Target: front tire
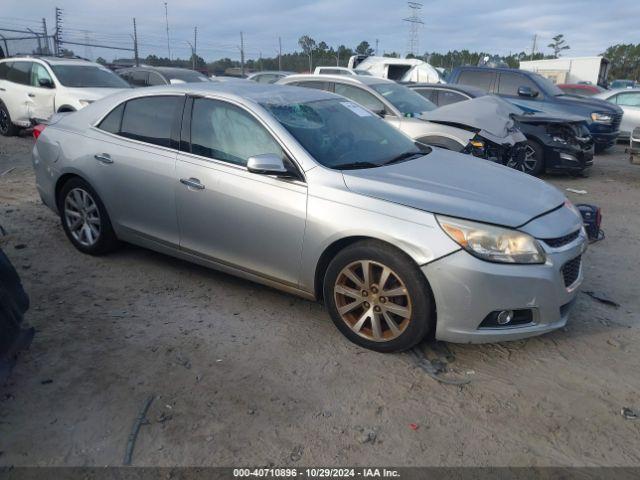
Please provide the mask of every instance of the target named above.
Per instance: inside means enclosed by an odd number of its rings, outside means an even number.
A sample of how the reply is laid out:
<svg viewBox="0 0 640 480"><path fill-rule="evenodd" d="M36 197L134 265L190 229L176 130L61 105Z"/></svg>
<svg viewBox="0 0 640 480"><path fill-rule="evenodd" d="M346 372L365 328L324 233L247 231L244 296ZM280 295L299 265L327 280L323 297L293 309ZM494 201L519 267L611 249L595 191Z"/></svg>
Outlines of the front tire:
<svg viewBox="0 0 640 480"><path fill-rule="evenodd" d="M118 245L118 241L103 203L93 188L86 182L79 178L73 178L63 185L58 198L58 203L62 225L66 235L73 245L81 252L91 255L101 255L114 250Z"/></svg>
<svg viewBox="0 0 640 480"><path fill-rule="evenodd" d="M0 102L0 134L4 136L9 137L17 135L19 128L12 123L11 117L5 105Z"/></svg>
<svg viewBox="0 0 640 480"><path fill-rule="evenodd" d="M545 167L544 162L544 149L538 142L531 140L527 140L526 142L524 154L521 158L513 159L507 162L507 166L531 175L536 176L540 175L544 170Z"/></svg>
<svg viewBox="0 0 640 480"><path fill-rule="evenodd" d="M435 320L431 291L422 273L410 257L391 246L380 242L367 240L356 243L339 252L328 266L323 285L325 304L336 327L352 342L365 348L380 352L397 352L409 349L421 341L433 327Z"/></svg>

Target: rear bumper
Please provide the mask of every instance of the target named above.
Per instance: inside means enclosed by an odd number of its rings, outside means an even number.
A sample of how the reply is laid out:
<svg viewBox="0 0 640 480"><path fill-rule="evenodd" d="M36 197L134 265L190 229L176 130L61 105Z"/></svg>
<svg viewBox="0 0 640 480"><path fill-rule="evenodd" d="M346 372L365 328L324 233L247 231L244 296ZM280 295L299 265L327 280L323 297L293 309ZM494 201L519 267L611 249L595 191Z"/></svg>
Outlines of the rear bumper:
<svg viewBox="0 0 640 480"><path fill-rule="evenodd" d="M582 254L586 247L586 240L582 234L571 244L556 251L549 248L547 262L542 265L515 265L491 263L479 259L462 250L423 266L422 270L431 285L435 300L437 315L436 338L445 341L461 343L478 343L514 340L539 335L563 327L566 323L583 277L583 269L580 265L578 276L567 288L561 269L564 265ZM532 322L520 325L489 328L479 326L490 313L503 310L522 310L531 310Z"/></svg>

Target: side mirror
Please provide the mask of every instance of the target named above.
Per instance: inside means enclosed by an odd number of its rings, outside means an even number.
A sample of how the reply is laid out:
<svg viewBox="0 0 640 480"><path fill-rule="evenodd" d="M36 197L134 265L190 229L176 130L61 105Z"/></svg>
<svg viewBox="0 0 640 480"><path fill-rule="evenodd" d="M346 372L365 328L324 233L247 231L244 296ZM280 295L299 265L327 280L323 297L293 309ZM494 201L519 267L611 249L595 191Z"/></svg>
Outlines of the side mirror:
<svg viewBox="0 0 640 480"><path fill-rule="evenodd" d="M185 81L180 79L173 78L171 79L170 80L170 84L174 85L175 84L182 84L186 83Z"/></svg>
<svg viewBox="0 0 640 480"><path fill-rule="evenodd" d="M290 173L286 167L283 159L275 154L267 153L269 154L260 154L249 157L247 161L247 170L252 173L270 175L286 176Z"/></svg>
<svg viewBox="0 0 640 480"><path fill-rule="evenodd" d="M522 97L534 98L538 96L539 92L527 86L520 86L518 89L518 95Z"/></svg>
<svg viewBox="0 0 640 480"><path fill-rule="evenodd" d="M51 79L47 78L40 78L38 81L39 86L45 88L50 88L50 89L54 88L54 85Z"/></svg>

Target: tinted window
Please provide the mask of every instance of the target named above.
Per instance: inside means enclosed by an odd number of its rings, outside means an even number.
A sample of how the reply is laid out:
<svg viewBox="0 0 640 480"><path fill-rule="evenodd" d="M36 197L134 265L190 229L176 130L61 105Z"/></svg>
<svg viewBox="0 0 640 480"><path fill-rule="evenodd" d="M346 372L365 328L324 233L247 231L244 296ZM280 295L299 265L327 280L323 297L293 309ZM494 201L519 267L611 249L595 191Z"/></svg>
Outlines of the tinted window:
<svg viewBox="0 0 640 480"><path fill-rule="evenodd" d="M468 71L462 71L458 78L458 83L477 87L489 91L491 86L492 81L495 73L488 71L474 71L470 70Z"/></svg>
<svg viewBox="0 0 640 480"><path fill-rule="evenodd" d="M264 74L256 76L255 80L259 83L269 84L274 83L279 79L279 77L273 74Z"/></svg>
<svg viewBox="0 0 640 480"><path fill-rule="evenodd" d="M428 100L437 105L438 105L437 90L425 88L419 88L414 90Z"/></svg>
<svg viewBox="0 0 640 480"><path fill-rule="evenodd" d="M411 116L436 109L436 105L429 101L419 94L404 86L394 83L382 83L369 85L393 105L405 116Z"/></svg>
<svg viewBox="0 0 640 480"><path fill-rule="evenodd" d="M385 111L384 104L370 93L360 88L345 84L335 83L335 93L346 97L376 113Z"/></svg>
<svg viewBox="0 0 640 480"><path fill-rule="evenodd" d="M333 82L313 81L301 81L299 82L292 83L288 85L298 86L307 88L311 88L328 91L333 91Z"/></svg>
<svg viewBox="0 0 640 480"><path fill-rule="evenodd" d="M148 72L140 70L134 70L129 73L129 83L137 87L143 87L147 86L148 76L149 76Z"/></svg>
<svg viewBox="0 0 640 480"><path fill-rule="evenodd" d="M0 80L3 80L7 78L7 74L9 70L11 63L12 62L3 62L1 63L0 64Z"/></svg>
<svg viewBox="0 0 640 480"><path fill-rule="evenodd" d="M635 93L629 92L631 93L622 93L617 95L615 99L618 105L629 106L640 107L640 93Z"/></svg>
<svg viewBox="0 0 640 480"><path fill-rule="evenodd" d="M338 169L376 167L394 159L402 158L405 154L416 154L420 152L412 140L384 120L353 102L342 99L329 99L296 104L262 103L273 115L319 163L330 168Z"/></svg>
<svg viewBox="0 0 640 480"><path fill-rule="evenodd" d="M171 139L172 127L178 114L178 110L183 101L183 97L169 96L155 96L131 100L126 103L120 131L121 136L166 147L176 148Z"/></svg>
<svg viewBox="0 0 640 480"><path fill-rule="evenodd" d="M147 82L149 86L166 85L166 83L162 76L154 72L150 72L148 78L148 82Z"/></svg>
<svg viewBox="0 0 640 480"><path fill-rule="evenodd" d="M7 74L7 80L16 83L26 85L30 85L30 76L31 72L32 62L23 62L19 61L13 63Z"/></svg>
<svg viewBox="0 0 640 480"><path fill-rule="evenodd" d="M460 102L468 99L468 97L457 92L450 91L444 90L438 90L438 106L442 106Z"/></svg>
<svg viewBox="0 0 640 480"><path fill-rule="evenodd" d="M512 96L518 96L518 89L521 87L528 87L535 91L539 91L540 90L533 82L523 75L515 73L501 73L498 88L498 94Z"/></svg>
<svg viewBox="0 0 640 480"><path fill-rule="evenodd" d="M246 165L248 158L254 155L272 153L284 158L284 153L279 145L265 128L253 117L241 109L225 102L205 99L195 99L193 106L191 125L191 151L195 154L240 165Z"/></svg>
<svg viewBox="0 0 640 480"><path fill-rule="evenodd" d="M106 68L92 65L66 65L53 65L52 70L62 85L70 87L87 88L91 87L96 88L128 88L129 86L124 80L114 73Z"/></svg>
<svg viewBox="0 0 640 480"><path fill-rule="evenodd" d="M99 125L99 128L106 131L111 133L118 134L120 131L122 116L124 109L124 104L121 104L109 113L102 121Z"/></svg>
<svg viewBox="0 0 640 480"><path fill-rule="evenodd" d="M40 87L40 80L49 80L53 86L53 82L51 77L43 65L34 62L31 74L31 85L33 86Z"/></svg>

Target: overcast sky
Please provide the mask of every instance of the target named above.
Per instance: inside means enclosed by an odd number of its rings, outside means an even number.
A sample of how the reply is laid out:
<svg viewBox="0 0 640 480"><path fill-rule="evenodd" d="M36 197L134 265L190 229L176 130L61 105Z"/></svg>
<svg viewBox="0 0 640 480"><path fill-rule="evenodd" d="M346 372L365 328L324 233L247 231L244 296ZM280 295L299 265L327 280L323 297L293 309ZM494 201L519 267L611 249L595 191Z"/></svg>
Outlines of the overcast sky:
<svg viewBox="0 0 640 480"><path fill-rule="evenodd" d="M402 21L411 14L405 0L168 0L169 31L172 57L187 58L191 52L187 41L193 42L193 27L198 26L198 53L208 61L222 57L239 58L240 31L244 32L247 58L275 56L281 36L283 53L298 49L297 39L304 34L333 46L344 44L353 48L362 40L367 40L374 48L379 39L379 52L407 52L409 31L407 22ZM596 55L615 43L640 43L640 0L499 0L489 1L467 0L424 0L420 15L424 24L419 29L419 51L445 52L451 49L494 52L505 55L511 52L530 51L534 34L538 35L538 51L550 52L547 46L553 35L563 32L571 48L564 56ZM136 16L141 54L168 55L163 1L149 0L112 1L96 0L3 0L0 28L39 27L43 15L47 19L49 31L53 30L54 4L63 9L64 27L62 39L125 46L131 45L132 18ZM111 59L115 56L126 57L131 53L69 45L78 55Z"/></svg>

